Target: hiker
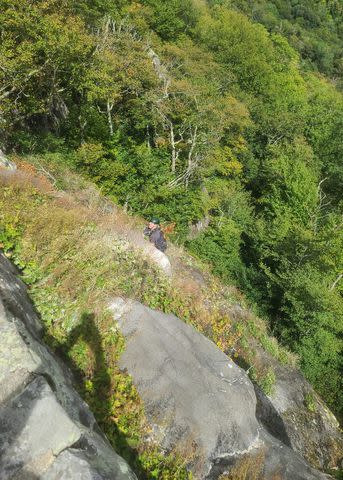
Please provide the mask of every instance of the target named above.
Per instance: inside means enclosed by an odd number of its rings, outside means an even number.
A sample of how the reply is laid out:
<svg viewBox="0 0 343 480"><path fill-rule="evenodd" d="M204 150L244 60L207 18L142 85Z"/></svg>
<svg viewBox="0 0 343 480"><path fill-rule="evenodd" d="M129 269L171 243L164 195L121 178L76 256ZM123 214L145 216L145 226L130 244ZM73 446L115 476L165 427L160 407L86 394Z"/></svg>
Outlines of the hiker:
<svg viewBox="0 0 343 480"><path fill-rule="evenodd" d="M160 228L160 221L156 216L149 221L148 226L144 229L143 234L149 237L150 242L154 244L157 249L163 252L165 252L165 251L167 247L167 243L164 237L163 233Z"/></svg>

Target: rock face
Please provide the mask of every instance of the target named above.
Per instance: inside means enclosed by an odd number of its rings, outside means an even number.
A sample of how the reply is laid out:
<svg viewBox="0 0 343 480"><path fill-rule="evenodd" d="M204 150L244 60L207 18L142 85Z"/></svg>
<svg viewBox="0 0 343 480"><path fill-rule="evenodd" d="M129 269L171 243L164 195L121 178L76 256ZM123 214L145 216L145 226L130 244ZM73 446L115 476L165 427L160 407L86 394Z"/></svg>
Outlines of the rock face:
<svg viewBox="0 0 343 480"><path fill-rule="evenodd" d="M121 367L130 373L144 403L153 438L166 450L177 450L185 454L196 479L215 479L246 455L253 457L262 452L265 480L321 480L329 477L310 467L299 453L305 450L309 440L305 438L306 425L301 425L299 410L307 391L302 377L292 383L280 370L275 396L271 399L257 391L257 396L247 375L210 341L174 316L154 311L136 302L119 299L114 300L111 305L115 320L127 340L126 349L121 358ZM4 256L0 253L0 480L16 479L21 480L132 480L137 479L124 460L115 453L99 430L92 413L73 388L70 373L41 341L42 327L15 269ZM323 407L324 411L317 411L313 418L315 422L333 422L332 416ZM330 441L330 430L325 426L325 443ZM337 436L333 425L332 434Z"/></svg>
<svg viewBox="0 0 343 480"><path fill-rule="evenodd" d="M164 273L166 276L170 277L172 273L172 270L170 262L166 254L156 248L152 244L148 244L147 241L146 241L143 247L143 253L157 265Z"/></svg>
<svg viewBox="0 0 343 480"><path fill-rule="evenodd" d="M137 303L112 304L113 311L120 315L118 319L121 331L128 339L127 348L121 359L121 366L131 374L145 403L146 414L161 426L160 432L156 432L163 447L171 449L179 442L184 443L186 447L194 445L202 452L201 459L218 459L223 456L231 457L248 452L259 444L259 426L255 416L256 400L253 387L245 372L239 368L208 340L183 322L172 316L166 316L148 309ZM226 394L232 385L236 385L228 403ZM209 469L208 463L200 469L204 472Z"/></svg>
<svg viewBox="0 0 343 480"><path fill-rule="evenodd" d="M334 416L323 403L311 386L299 372L288 367L280 364L261 351L261 353L270 366L272 363L276 378L275 391L273 395L268 397L256 387L257 403L257 416L267 427L270 432L303 456L314 466L321 469L328 468L334 468L343 456L343 439L339 429L339 424Z"/></svg>
<svg viewBox="0 0 343 480"><path fill-rule="evenodd" d="M343 454L343 437L337 420L301 373L291 366L282 364L262 348L255 339L249 338L249 348L254 354L254 360L260 367L274 371L276 379L274 395L268 396L255 385L255 390L257 398L257 416L271 434L300 454L314 467L324 470L336 468L341 465ZM232 306L229 310L225 309L222 314L228 314L233 321L248 322L250 318L250 312L237 304Z"/></svg>
<svg viewBox="0 0 343 480"><path fill-rule="evenodd" d="M266 479L279 478L290 480L309 480L329 478L327 476L311 468L304 459L285 444L271 435L256 417L256 398L253 386L245 371L240 368L211 342L193 328L173 316L154 311L136 302L117 298L110 305L115 320L126 339L126 349L121 358L121 367L131 375L145 406L146 415L153 430L153 438L167 450L180 449L188 455L189 464L197 479L214 479L246 454L254 455L262 450L264 457L264 474Z"/></svg>
<svg viewBox="0 0 343 480"><path fill-rule="evenodd" d="M16 278L14 269L8 260L0 253L0 480L35 480L87 479L108 480L133 480L137 477L131 472L125 461L114 452L100 431L90 410L73 388L69 372L57 359L41 341L41 325L27 296L24 284Z"/></svg>

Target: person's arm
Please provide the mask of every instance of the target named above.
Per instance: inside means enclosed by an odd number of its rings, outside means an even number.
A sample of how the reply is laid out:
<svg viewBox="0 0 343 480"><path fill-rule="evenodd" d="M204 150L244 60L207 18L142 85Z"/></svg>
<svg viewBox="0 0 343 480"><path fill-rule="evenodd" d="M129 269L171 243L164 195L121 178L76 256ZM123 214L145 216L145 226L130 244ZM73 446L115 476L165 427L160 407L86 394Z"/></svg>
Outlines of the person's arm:
<svg viewBox="0 0 343 480"><path fill-rule="evenodd" d="M151 229L150 231L149 227L145 227L145 229L143 231L143 235L148 236L152 235L151 234Z"/></svg>

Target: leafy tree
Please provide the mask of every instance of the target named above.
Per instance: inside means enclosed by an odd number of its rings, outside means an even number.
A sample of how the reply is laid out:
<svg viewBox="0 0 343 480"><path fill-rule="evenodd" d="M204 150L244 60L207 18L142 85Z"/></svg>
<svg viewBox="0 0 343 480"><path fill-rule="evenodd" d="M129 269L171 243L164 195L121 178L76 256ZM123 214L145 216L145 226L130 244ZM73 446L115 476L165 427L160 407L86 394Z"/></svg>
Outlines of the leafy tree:
<svg viewBox="0 0 343 480"><path fill-rule="evenodd" d="M24 128L48 132L49 130L58 131L60 123L68 114L69 106L81 92L84 77L89 67L93 48L92 39L85 30L82 20L69 14L53 2L37 2L33 5L29 2L10 2L2 0L0 6L1 63L0 75L1 91L0 99L1 105L1 136L3 142L10 137L12 129Z"/></svg>
<svg viewBox="0 0 343 480"><path fill-rule="evenodd" d="M149 22L150 27L165 40L174 40L179 36L195 25L197 15L197 11L192 0L171 0L167 2L160 0L145 0L142 3L150 7L151 11Z"/></svg>
<svg viewBox="0 0 343 480"><path fill-rule="evenodd" d="M307 82L309 94L309 99L308 118L306 130L306 134L316 154L321 161L322 175L325 180L323 187L324 191L330 195L330 202L337 203L340 199L340 195L343 188L343 141L341 133L343 125L343 97L330 83L321 78L313 76L309 76Z"/></svg>

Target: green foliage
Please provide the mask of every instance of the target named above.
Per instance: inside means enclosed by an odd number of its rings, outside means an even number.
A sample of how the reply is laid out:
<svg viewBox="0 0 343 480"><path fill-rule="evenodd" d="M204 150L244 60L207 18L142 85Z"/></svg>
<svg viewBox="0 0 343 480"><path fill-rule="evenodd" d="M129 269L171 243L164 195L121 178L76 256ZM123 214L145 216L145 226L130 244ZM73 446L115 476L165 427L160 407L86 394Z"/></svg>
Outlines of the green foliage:
<svg viewBox="0 0 343 480"><path fill-rule="evenodd" d="M171 0L167 2L160 0L146 0L141 3L148 5L150 9L148 20L150 27L165 40L173 40L193 26L196 20L196 12L192 0Z"/></svg>
<svg viewBox="0 0 343 480"><path fill-rule="evenodd" d="M10 2L2 0L0 6L1 57L0 82L3 88L0 100L2 113L1 138L6 139L11 135L11 129L26 121L32 129L42 131L42 123L47 130L56 130L61 118L66 117L72 96L80 94L85 74L88 68L93 49L91 38L86 31L81 19L70 14L67 8L56 4L53 0L49 2L36 2L33 6L27 2ZM15 113L12 109L15 102Z"/></svg>
<svg viewBox="0 0 343 480"><path fill-rule="evenodd" d="M343 142L342 137L339 133L342 128L342 119L343 99L341 94L328 82L322 78L310 76L308 79L309 101L308 121L307 123L306 134L316 155L321 163L322 177L326 179L322 187L325 193L330 196L330 202L336 204L341 198L341 193L343 186L343 171L342 162L337 160L343 156Z"/></svg>
<svg viewBox="0 0 343 480"><path fill-rule="evenodd" d="M239 253L241 238L241 232L239 228L232 219L227 219L223 218L218 220L217 224L207 228L205 232L189 243L190 250L199 256L209 261L214 265L213 270L218 275L227 280L231 280L234 275L240 272L242 265Z"/></svg>
<svg viewBox="0 0 343 480"><path fill-rule="evenodd" d="M306 68L315 69L332 76L342 74L342 67L340 60L343 41L342 22L342 2L310 0L299 2L292 2L288 0L278 0L270 3L263 0L259 0L252 5L251 2L234 0L227 3L236 7L255 21L261 23L270 31L283 33L290 43L301 55Z"/></svg>
<svg viewBox="0 0 343 480"><path fill-rule="evenodd" d="M252 368L249 373L252 380L257 383L264 393L269 396L272 396L275 390L275 385L276 379L275 374L272 368L269 369L261 375L262 374L257 374L254 368Z"/></svg>
<svg viewBox="0 0 343 480"><path fill-rule="evenodd" d="M260 385L262 389L266 395L272 396L275 390L275 385L276 379L275 374L272 369L268 370L266 374L260 381Z"/></svg>
<svg viewBox="0 0 343 480"><path fill-rule="evenodd" d="M18 239L21 235L21 230L19 226L15 222L7 223L7 224L2 221L2 224L0 230L0 240L1 248L3 248L5 252L8 251L13 250L16 245Z"/></svg>
<svg viewBox="0 0 343 480"><path fill-rule="evenodd" d="M316 411L316 404L314 396L312 392L310 392L305 395L305 403L306 407L310 413L315 413Z"/></svg>

